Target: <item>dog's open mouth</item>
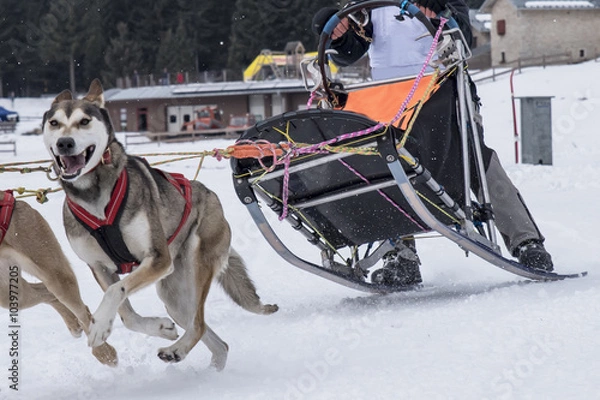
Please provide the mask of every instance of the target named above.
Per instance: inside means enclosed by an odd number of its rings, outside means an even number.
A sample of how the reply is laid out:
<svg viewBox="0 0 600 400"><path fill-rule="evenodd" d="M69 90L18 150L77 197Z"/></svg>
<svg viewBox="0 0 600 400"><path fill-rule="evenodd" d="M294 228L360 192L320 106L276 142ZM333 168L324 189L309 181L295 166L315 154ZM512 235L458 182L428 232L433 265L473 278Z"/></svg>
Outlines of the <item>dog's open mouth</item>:
<svg viewBox="0 0 600 400"><path fill-rule="evenodd" d="M90 160L96 148L94 144L85 149L82 153L73 156L69 156L63 155L55 156L57 165L59 166L60 171L60 175L62 179L70 180L78 176Z"/></svg>

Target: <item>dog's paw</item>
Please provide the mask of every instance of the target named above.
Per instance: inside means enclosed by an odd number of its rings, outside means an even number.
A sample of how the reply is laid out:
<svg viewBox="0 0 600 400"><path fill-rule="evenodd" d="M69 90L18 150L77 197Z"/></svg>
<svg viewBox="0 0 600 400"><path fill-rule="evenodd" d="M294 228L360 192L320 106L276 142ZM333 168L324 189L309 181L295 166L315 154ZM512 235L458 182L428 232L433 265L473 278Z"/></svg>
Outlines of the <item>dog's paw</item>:
<svg viewBox="0 0 600 400"><path fill-rule="evenodd" d="M278 311L279 309L278 305L274 304L272 305L270 304L266 304L262 306L262 312L265 316L266 315L272 314Z"/></svg>
<svg viewBox="0 0 600 400"><path fill-rule="evenodd" d="M158 356L160 359L166 362L171 362L173 363L182 361L186 357L187 353L179 349L175 348L171 347L159 349Z"/></svg>
<svg viewBox="0 0 600 400"><path fill-rule="evenodd" d="M108 343L105 342L100 345L92 348L92 354L103 364L112 367L116 367L118 364L118 358L116 350Z"/></svg>
<svg viewBox="0 0 600 400"><path fill-rule="evenodd" d="M175 324L172 320L168 318L156 317L146 317L144 319L145 331L147 335L159 337L170 340L175 340L178 338L178 334L177 329Z"/></svg>
<svg viewBox="0 0 600 400"><path fill-rule="evenodd" d="M225 368L227 360L227 352L220 354L213 354L212 358L211 359L210 367L215 369L217 371L221 371Z"/></svg>
<svg viewBox="0 0 600 400"><path fill-rule="evenodd" d="M69 310L64 306L62 304L58 304L56 307L57 310L61 315L69 331L73 337L77 338L81 337L83 332L83 328L81 323L77 317Z"/></svg>
<svg viewBox="0 0 600 400"><path fill-rule="evenodd" d="M113 323L113 319L106 320L102 319L92 318L90 325L90 331L88 335L88 345L91 347L97 347L103 344L110 335Z"/></svg>
<svg viewBox="0 0 600 400"><path fill-rule="evenodd" d="M69 325L68 328L71 334L74 338L78 338L82 336L83 330L83 329L78 320L76 325Z"/></svg>

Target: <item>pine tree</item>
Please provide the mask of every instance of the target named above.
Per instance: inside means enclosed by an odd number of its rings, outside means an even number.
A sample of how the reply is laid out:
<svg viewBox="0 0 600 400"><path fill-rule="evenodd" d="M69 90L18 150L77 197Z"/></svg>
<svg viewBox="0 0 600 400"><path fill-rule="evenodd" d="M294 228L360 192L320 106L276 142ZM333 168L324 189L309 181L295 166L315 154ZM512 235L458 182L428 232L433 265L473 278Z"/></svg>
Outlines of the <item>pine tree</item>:
<svg viewBox="0 0 600 400"><path fill-rule="evenodd" d="M71 2L64 0L50 2L49 10L40 20L40 40L37 48L43 60L47 62L56 62L64 67L68 67L69 75L69 86L72 92L76 92L75 69L79 66L86 51L85 40L81 40L82 37L87 38L91 27L86 24L86 14L94 11L95 5L85 2Z"/></svg>
<svg viewBox="0 0 600 400"><path fill-rule="evenodd" d="M202 17L201 22L196 25L197 29L197 36L196 45L198 50L199 66L200 71L207 70L222 69L227 66L228 50L230 43L230 36L232 16L234 11L235 0L208 0L203 3Z"/></svg>
<svg viewBox="0 0 600 400"><path fill-rule="evenodd" d="M167 31L176 29L177 19L172 18L173 13L177 10L177 2L174 0L162 0L149 3L140 2L129 0L128 9L126 13L121 16L121 21L127 22L132 40L138 44L142 52L142 57L138 70L140 74L144 74L157 73L156 67L157 63L157 53Z"/></svg>
<svg viewBox="0 0 600 400"><path fill-rule="evenodd" d="M311 0L237 0L231 26L231 43L229 49L228 66L233 69L244 69L264 49L269 49L273 51L283 51L287 43L291 41L301 41L307 51L316 50L316 37L311 30L312 17L321 7L337 5L337 1L325 1L315 2Z"/></svg>
<svg viewBox="0 0 600 400"><path fill-rule="evenodd" d="M138 70L142 57L142 50L138 43L131 38L127 24L120 21L117 25L118 37L111 39L110 44L105 54L104 61L107 67L102 74L103 82L115 82L117 78L123 78L127 76L132 76L134 72Z"/></svg>
<svg viewBox="0 0 600 400"><path fill-rule="evenodd" d="M37 49L41 35L38 22L42 12L41 1L27 2L16 0L2 0L2 9L11 11L1 13L0 18L0 80L5 90L0 90L0 94L7 95L12 91L17 95L29 95L32 85L39 88L35 91L46 90L48 80L54 77L49 72L49 67L40 61Z"/></svg>
<svg viewBox="0 0 600 400"><path fill-rule="evenodd" d="M195 64L193 43L190 39L185 25L181 20L177 28L173 33L173 29L168 29L163 35L157 55L156 60L156 67L160 70L165 68L169 71L174 72L187 72L195 70Z"/></svg>
<svg viewBox="0 0 600 400"><path fill-rule="evenodd" d="M84 14L82 22L85 25L87 34L81 37L82 45L82 50L79 55L80 63L80 67L76 69L76 75L77 81L83 84L79 89L87 89L91 81L95 78L100 78L107 69L105 61L105 54L110 44L111 37L117 37L117 30L107 32L106 27L110 27L114 26L111 18L110 7L111 0L95 0L89 10ZM111 87L111 82L104 81L105 87Z"/></svg>

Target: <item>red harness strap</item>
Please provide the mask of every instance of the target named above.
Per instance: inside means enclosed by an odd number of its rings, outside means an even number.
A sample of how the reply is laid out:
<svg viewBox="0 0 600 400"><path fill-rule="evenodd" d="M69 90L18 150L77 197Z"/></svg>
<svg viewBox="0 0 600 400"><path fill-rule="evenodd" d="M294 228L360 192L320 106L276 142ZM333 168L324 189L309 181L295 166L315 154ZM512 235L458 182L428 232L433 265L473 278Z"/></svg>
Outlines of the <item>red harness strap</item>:
<svg viewBox="0 0 600 400"><path fill-rule="evenodd" d="M102 248L118 267L118 274L130 273L134 267L139 266L139 261L129 252L118 228L118 224L121 213L121 207L128 194L128 179L126 170L124 169L117 181L105 210L106 219L100 219L92 215L82 207L67 197L67 203L77 220L85 226ZM191 201L191 183L181 174L172 174L157 170L166 179L175 186L185 199L185 206L179 226L167 240L168 245L175 239L190 215L192 206Z"/></svg>
<svg viewBox="0 0 600 400"><path fill-rule="evenodd" d="M4 199L0 201L0 244L1 244L8 230L14 208L15 200L11 190L4 191Z"/></svg>
<svg viewBox="0 0 600 400"><path fill-rule="evenodd" d="M106 219L99 219L90 213L78 204L73 201L67 196L66 200L70 209L77 218L85 225L95 230L103 226L112 225L115 220L127 192L128 176L124 168L113 189L110 200L105 209Z"/></svg>
<svg viewBox="0 0 600 400"><path fill-rule="evenodd" d="M185 206L181 220L179 225L172 235L167 240L168 244L171 244L178 234L187 220L191 212L192 204L192 197L191 184L189 180L183 175L178 173L167 173L160 170L156 170L159 172L172 184L176 187L179 192L181 193L185 200Z"/></svg>

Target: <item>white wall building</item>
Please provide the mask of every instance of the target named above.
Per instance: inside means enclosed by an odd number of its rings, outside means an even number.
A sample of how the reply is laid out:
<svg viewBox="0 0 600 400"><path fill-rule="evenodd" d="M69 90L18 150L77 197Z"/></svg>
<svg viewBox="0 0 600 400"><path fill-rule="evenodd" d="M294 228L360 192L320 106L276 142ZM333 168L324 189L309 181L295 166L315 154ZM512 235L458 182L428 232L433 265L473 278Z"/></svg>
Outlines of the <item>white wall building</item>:
<svg viewBox="0 0 600 400"><path fill-rule="evenodd" d="M550 63L554 57L556 62L577 62L597 58L600 54L600 0L486 0L480 8L480 12L491 14L491 54L493 66L512 63L519 59L538 58L538 65L542 57Z"/></svg>

